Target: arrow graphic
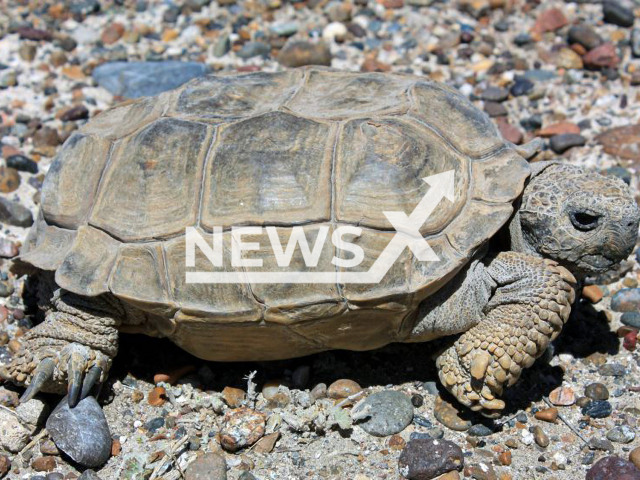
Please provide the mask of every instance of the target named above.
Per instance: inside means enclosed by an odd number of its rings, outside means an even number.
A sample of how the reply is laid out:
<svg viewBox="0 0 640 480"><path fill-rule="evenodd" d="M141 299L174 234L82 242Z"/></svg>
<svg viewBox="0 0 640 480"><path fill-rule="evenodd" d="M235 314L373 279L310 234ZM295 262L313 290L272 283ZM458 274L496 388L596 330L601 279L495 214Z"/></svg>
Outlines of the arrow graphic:
<svg viewBox="0 0 640 480"><path fill-rule="evenodd" d="M289 283L330 283L376 284L381 281L407 246L419 261L436 261L440 260L428 243L421 235L419 230L443 199L455 202L455 170L450 170L421 179L430 186L429 190L410 214L398 211L385 211L384 214L397 232L367 272L362 272L258 272L247 271L229 272L186 272L186 283Z"/></svg>

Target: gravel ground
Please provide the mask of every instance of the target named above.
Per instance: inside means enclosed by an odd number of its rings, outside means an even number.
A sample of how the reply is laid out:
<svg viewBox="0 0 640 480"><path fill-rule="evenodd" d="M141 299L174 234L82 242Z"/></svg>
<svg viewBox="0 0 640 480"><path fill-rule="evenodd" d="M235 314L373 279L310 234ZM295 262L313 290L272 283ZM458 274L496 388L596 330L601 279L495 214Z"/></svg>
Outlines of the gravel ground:
<svg viewBox="0 0 640 480"><path fill-rule="evenodd" d="M0 363L6 363L38 316L29 308L24 279L8 272L38 208L41 183L58 148L76 128L106 108L128 98L170 88L206 71L273 71L310 62L347 70L407 72L453 85L493 117L506 139L519 144L539 135L546 139L540 159L554 158L624 178L637 193L640 152L640 29L633 26L640 13L640 2L607 4L488 0L439 1L421 0L288 1L284 0L71 1L9 0L0 3L0 222ZM433 439L449 440L461 448L441 457L455 462L443 479L578 479L603 467L599 460L613 454L626 460L636 448L633 460L640 469L640 357L635 345L640 321L639 263L635 255L613 274L591 280L561 337L506 395L510 410L494 423L457 409L440 389L430 355L438 345L393 345L371 353L330 352L296 360L254 364L212 364L191 357L166 341L123 334L119 355L100 397L114 440L110 459L96 471L101 479L175 478L286 479L395 479L407 474L406 463L413 454L438 465ZM30 404L31 425L23 415L12 433L18 388L0 385L0 478L77 478L84 470L52 445L40 414L55 407L60 398L43 394ZM414 419L399 433L374 436L366 432L381 426L365 425L348 407L373 393L390 390L405 393L389 411L372 402L388 423L407 424L400 413L410 401ZM121 73L121 61L151 61L130 82ZM616 464L609 476L591 478L617 478L629 465ZM415 453L405 445L411 440L422 449ZM260 438L252 447L229 451ZM237 432L229 434L230 425L238 421ZM198 478L198 468L209 472ZM191 62L177 66L169 61Z"/></svg>

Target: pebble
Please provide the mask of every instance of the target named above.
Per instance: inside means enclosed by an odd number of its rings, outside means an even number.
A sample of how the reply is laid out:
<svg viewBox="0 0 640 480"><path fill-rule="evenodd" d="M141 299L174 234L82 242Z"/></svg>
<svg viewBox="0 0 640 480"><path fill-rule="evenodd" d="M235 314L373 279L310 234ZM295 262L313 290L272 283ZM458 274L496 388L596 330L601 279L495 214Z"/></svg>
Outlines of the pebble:
<svg viewBox="0 0 640 480"><path fill-rule="evenodd" d="M358 407L358 411L366 411L370 415L358 423L361 428L371 435L381 437L392 435L401 432L412 422L414 414L414 408L409 397L401 392L387 390L370 394Z"/></svg>
<svg viewBox="0 0 640 480"><path fill-rule="evenodd" d="M38 173L38 164L27 156L20 154L10 155L6 160L7 167L20 171L26 172L34 174Z"/></svg>
<svg viewBox="0 0 640 480"><path fill-rule="evenodd" d="M473 423L460 417L460 411L451 403L439 396L435 399L434 410L434 415L437 420L444 425L449 428L456 431L465 431L470 429Z"/></svg>
<svg viewBox="0 0 640 480"><path fill-rule="evenodd" d="M635 439L636 435L632 428L627 425L623 425L621 426L617 426L609 430L606 435L607 439L613 442L626 444L631 442Z"/></svg>
<svg viewBox="0 0 640 480"><path fill-rule="evenodd" d="M209 452L195 458L196 459L187 466L184 475L186 480L227 480L227 467L225 459L222 454L214 452Z"/></svg>
<svg viewBox="0 0 640 480"><path fill-rule="evenodd" d="M562 48L558 53L556 58L555 63L558 68L571 69L577 69L579 70L583 68L584 64L581 56L573 50L569 48Z"/></svg>
<svg viewBox="0 0 640 480"><path fill-rule="evenodd" d="M582 45L587 51L595 48L602 44L603 40L595 30L587 25L579 24L571 27L568 32L568 39L569 43L576 43Z"/></svg>
<svg viewBox="0 0 640 480"><path fill-rule="evenodd" d="M155 407L159 407L165 404L167 400L167 393L165 388L161 386L157 386L152 389L147 396L147 400L148 404Z"/></svg>
<svg viewBox="0 0 640 480"><path fill-rule="evenodd" d="M591 50L583 57L583 61L586 67L589 67L594 69L607 68L613 69L617 67L621 59L617 55L615 46L611 43L605 43Z"/></svg>
<svg viewBox="0 0 640 480"><path fill-rule="evenodd" d="M590 398L594 400L607 400L609 397L609 392L607 388L604 384L595 382L597 383L592 383L586 386L584 392L585 392L585 396Z"/></svg>
<svg viewBox="0 0 640 480"><path fill-rule="evenodd" d="M8 473L11 468L11 462L7 456L5 455L0 455L0 478L3 478Z"/></svg>
<svg viewBox="0 0 640 480"><path fill-rule="evenodd" d="M631 480L640 480L640 469L638 468L632 463L617 456L608 456L601 459L590 468L586 474L585 480L614 480L618 479Z"/></svg>
<svg viewBox="0 0 640 480"><path fill-rule="evenodd" d="M79 480L102 480L100 476L92 470L88 469L83 472L78 479Z"/></svg>
<svg viewBox="0 0 640 480"><path fill-rule="evenodd" d="M481 437L492 435L494 433L493 430L483 424L474 424L476 425L472 425L472 427L468 429L467 433L472 436Z"/></svg>
<svg viewBox="0 0 640 480"><path fill-rule="evenodd" d="M49 412L49 408L48 405L38 398L33 398L27 402L21 403L17 406L15 411L22 423L30 428L33 432L44 423Z"/></svg>
<svg viewBox="0 0 640 480"><path fill-rule="evenodd" d="M550 137L561 134L580 134L580 127L574 123L566 122L560 122L545 127L537 132L537 135L541 137ZM590 292L591 287L598 287L593 285L590 285L583 288L583 296L585 296L585 291Z"/></svg>
<svg viewBox="0 0 640 480"><path fill-rule="evenodd" d="M256 443L252 450L258 453L270 453L273 449L277 441L280 437L280 432L275 432L264 436Z"/></svg>
<svg viewBox="0 0 640 480"><path fill-rule="evenodd" d="M343 23L339 22L332 22L325 27L322 32L322 38L327 42L343 41L346 36L348 32L347 27Z"/></svg>
<svg viewBox="0 0 640 480"><path fill-rule="evenodd" d="M586 144L586 139L582 135L576 134L562 134L551 137L550 142L550 147L552 151L558 154L562 154L569 149L578 146L582 146Z"/></svg>
<svg viewBox="0 0 640 480"><path fill-rule="evenodd" d="M588 445L590 449L595 450L607 451L613 454L614 448L613 444L609 440L605 439L600 439L592 437L589 441Z"/></svg>
<svg viewBox="0 0 640 480"><path fill-rule="evenodd" d="M36 458L31 464L31 466L35 471L42 472L49 472L53 470L57 467L56 459L51 456L44 456Z"/></svg>
<svg viewBox="0 0 640 480"><path fill-rule="evenodd" d="M85 120L89 118L89 112L87 108L82 105L78 105L80 106L75 106L65 110L62 113L59 117L60 120L64 122L72 121Z"/></svg>
<svg viewBox="0 0 640 480"><path fill-rule="evenodd" d="M623 376L626 374L626 370L624 366L620 364L616 363L608 363L599 367L599 373L604 376L615 376L613 377Z"/></svg>
<svg viewBox="0 0 640 480"><path fill-rule="evenodd" d="M615 0L608 0L603 2L603 6L602 8L604 21L622 27L632 27L634 23L634 12L630 9L625 7Z"/></svg>
<svg viewBox="0 0 640 480"><path fill-rule="evenodd" d="M26 427L20 422L15 414L4 409L0 409L0 443L5 450L14 453L21 451L28 443L31 435L31 430Z"/></svg>
<svg viewBox="0 0 640 480"><path fill-rule="evenodd" d="M582 415L587 415L593 418L605 418L611 415L612 411L612 407L609 401L603 400L595 400L581 408Z"/></svg>
<svg viewBox="0 0 640 480"><path fill-rule="evenodd" d="M570 387L558 387L550 392L549 396L549 400L556 406L569 406L574 404L576 400L575 395L573 391Z"/></svg>
<svg viewBox="0 0 640 480"><path fill-rule="evenodd" d="M611 301L611 309L618 312L636 312L640 311L640 288L629 288L627 289L622 289L615 293Z"/></svg>
<svg viewBox="0 0 640 480"><path fill-rule="evenodd" d="M346 398L359 392L362 390L361 386L353 380L345 379L339 379L334 382L328 387L327 392L327 397L334 399L341 399Z"/></svg>
<svg viewBox="0 0 640 480"><path fill-rule="evenodd" d="M313 389L311 391L311 397L316 400L327 397L327 388L326 384L322 383L318 383L320 384L315 385Z"/></svg>
<svg viewBox="0 0 640 480"><path fill-rule="evenodd" d="M541 426L536 425L531 427L530 428L530 432L533 434L534 440L538 446L544 448L548 447L550 442L549 438Z"/></svg>
<svg viewBox="0 0 640 480"><path fill-rule="evenodd" d="M530 92L535 87L532 81L526 78L522 77L517 77L515 83L511 86L510 91L511 94L516 97L524 95Z"/></svg>
<svg viewBox="0 0 640 480"><path fill-rule="evenodd" d="M538 16L532 31L538 34L555 31L567 25L568 21L563 12L557 8L551 8L540 13Z"/></svg>
<svg viewBox="0 0 640 480"><path fill-rule="evenodd" d="M629 461L633 463L636 467L640 468L640 447L636 447L636 448L632 450L629 454Z"/></svg>
<svg viewBox="0 0 640 480"><path fill-rule="evenodd" d="M31 211L24 206L16 202L11 201L4 197L0 197L0 221L12 225L22 227L30 227L33 223L33 217Z"/></svg>
<svg viewBox="0 0 640 480"><path fill-rule="evenodd" d="M20 185L21 181L18 171L16 169L5 166L0 166L0 192L5 193L10 193L18 189Z"/></svg>
<svg viewBox="0 0 640 480"><path fill-rule="evenodd" d="M504 105L500 103L488 101L484 101L484 111L491 117L497 117L504 116L508 115L508 111Z"/></svg>
<svg viewBox="0 0 640 480"><path fill-rule="evenodd" d="M496 102L502 102L508 99L509 93L507 89L499 87L490 86L483 91L480 96L481 100Z"/></svg>
<svg viewBox="0 0 640 480"><path fill-rule="evenodd" d="M498 460L500 464L506 466L510 466L512 462L512 455L511 451L507 450L505 450L498 455Z"/></svg>
<svg viewBox="0 0 640 480"><path fill-rule="evenodd" d="M67 399L65 396L49 417L46 423L46 427L57 448L81 465L92 468L102 466L108 459L111 452L112 439L106 419L101 408L93 397L89 396L82 400L71 410L68 405Z"/></svg>
<svg viewBox="0 0 640 480"><path fill-rule="evenodd" d="M245 391L241 389L227 386L222 390L222 396L225 402L228 406L232 408L236 408L241 406L246 397Z"/></svg>
<svg viewBox="0 0 640 480"><path fill-rule="evenodd" d="M264 435L265 431L266 418L263 413L244 407L227 411L223 420L223 424L219 434L220 442L223 447L230 452L234 452L254 444Z"/></svg>
<svg viewBox="0 0 640 480"><path fill-rule="evenodd" d="M196 77L206 74L209 70L206 65L194 62L185 62L169 60L160 62L111 62L103 64L94 69L92 75L96 82L111 93L126 98L136 98L144 96L151 96L177 87Z"/></svg>
<svg viewBox="0 0 640 480"><path fill-rule="evenodd" d="M438 476L454 470L461 471L464 465L464 457L461 448L453 442L445 440L424 439L411 440L407 443L398 460L399 470L402 476L410 480L434 479Z"/></svg>
<svg viewBox="0 0 640 480"><path fill-rule="evenodd" d="M552 407L541 410L537 411L534 415L536 419L547 422L553 423L557 422L558 413L558 409Z"/></svg>
<svg viewBox="0 0 640 480"><path fill-rule="evenodd" d="M241 49L235 54L242 59L248 59L259 56L267 56L270 54L271 50L270 46L263 42L257 41L249 41L243 45Z"/></svg>
<svg viewBox="0 0 640 480"><path fill-rule="evenodd" d="M280 64L290 68L294 68L309 65L331 66L332 56L329 46L324 42L294 41L296 42L289 42L280 52L277 59Z"/></svg>
<svg viewBox="0 0 640 480"><path fill-rule="evenodd" d="M635 27L632 31L631 38L631 47L633 56L637 58L640 57L640 29Z"/></svg>
<svg viewBox="0 0 640 480"><path fill-rule="evenodd" d="M48 439L43 441L40 444L40 452L44 455L53 455L58 456L60 452L59 451L52 440Z"/></svg>

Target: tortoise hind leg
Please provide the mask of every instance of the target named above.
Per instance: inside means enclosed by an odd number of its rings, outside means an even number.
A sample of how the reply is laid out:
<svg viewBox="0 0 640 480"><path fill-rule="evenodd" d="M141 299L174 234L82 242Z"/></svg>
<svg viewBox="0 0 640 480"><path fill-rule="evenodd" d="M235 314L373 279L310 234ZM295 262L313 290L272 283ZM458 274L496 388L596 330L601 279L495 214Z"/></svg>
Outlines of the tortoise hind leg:
<svg viewBox="0 0 640 480"><path fill-rule="evenodd" d="M45 320L24 335L20 349L10 364L0 370L0 375L6 379L20 385L29 385L20 401L27 401L40 391L63 394L68 393L69 406L73 406L82 398L88 394L95 383L104 381L118 348L118 335L117 326L124 315L122 307L111 296L85 297L60 289L50 280L42 279L39 286L39 295L42 300L48 297L48 301L41 302L45 312Z"/></svg>
<svg viewBox="0 0 640 480"><path fill-rule="evenodd" d="M574 297L575 279L567 270L548 260L520 253L505 252L487 260L486 272L495 283L496 289L484 309L484 318L476 325L463 334L436 359L440 381L461 403L490 417L498 416L505 405L499 398L504 388L513 385L519 377L523 368L530 367L559 333L569 316Z"/></svg>

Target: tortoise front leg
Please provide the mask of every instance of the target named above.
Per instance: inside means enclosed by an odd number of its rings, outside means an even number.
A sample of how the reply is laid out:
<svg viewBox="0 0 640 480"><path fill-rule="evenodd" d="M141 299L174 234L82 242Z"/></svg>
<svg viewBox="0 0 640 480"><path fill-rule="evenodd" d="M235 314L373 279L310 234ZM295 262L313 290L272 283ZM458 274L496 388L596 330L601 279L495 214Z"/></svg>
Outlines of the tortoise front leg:
<svg viewBox="0 0 640 480"><path fill-rule="evenodd" d="M70 406L74 406L81 399L88 395L95 383L104 381L118 348L118 336L117 325L124 314L121 306L110 296L90 297L83 297L58 288L50 279L42 278L38 288L46 319L23 336L21 348L9 365L0 369L0 376L19 385L29 385L20 401L28 401L40 391L63 394L67 393Z"/></svg>
<svg viewBox="0 0 640 480"><path fill-rule="evenodd" d="M484 311L484 318L476 325L460 336L454 343L438 357L436 363L442 384L463 404L488 416L497 417L506 404L498 398L502 393L504 387L513 385L519 377L523 368L530 367L559 333L568 318L575 295L576 280L570 272L552 261L516 252L505 252L485 260L487 280L497 286Z"/></svg>

